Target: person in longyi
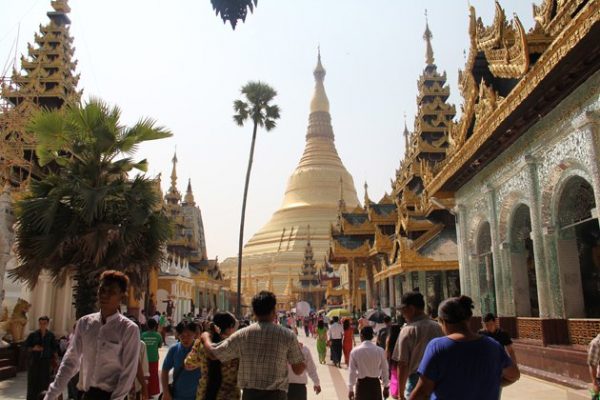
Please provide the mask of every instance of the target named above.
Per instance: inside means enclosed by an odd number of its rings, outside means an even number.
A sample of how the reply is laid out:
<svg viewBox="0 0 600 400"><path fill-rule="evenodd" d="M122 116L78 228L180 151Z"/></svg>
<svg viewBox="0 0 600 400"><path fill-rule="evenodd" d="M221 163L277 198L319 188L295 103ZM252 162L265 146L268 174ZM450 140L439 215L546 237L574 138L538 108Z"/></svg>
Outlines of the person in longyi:
<svg viewBox="0 0 600 400"><path fill-rule="evenodd" d="M349 377L348 386L349 392L347 397L351 400L380 400L389 396L389 369L384 350L372 342L374 335L373 327L367 326L360 331L361 344L356 347L351 351L350 356ZM380 380L383 384L383 392L381 387Z"/></svg>

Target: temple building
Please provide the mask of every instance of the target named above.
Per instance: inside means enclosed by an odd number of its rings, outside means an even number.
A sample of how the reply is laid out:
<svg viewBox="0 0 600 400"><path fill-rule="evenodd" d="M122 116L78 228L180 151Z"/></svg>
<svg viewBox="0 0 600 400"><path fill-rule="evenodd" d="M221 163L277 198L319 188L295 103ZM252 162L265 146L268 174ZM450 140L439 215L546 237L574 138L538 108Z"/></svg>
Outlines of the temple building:
<svg viewBox="0 0 600 400"><path fill-rule="evenodd" d="M190 179L188 182L186 192L183 198L177 187L177 155L173 154L169 188L164 197L163 208L172 225L172 236L167 242L166 253L159 270L151 273L145 307L150 311L168 312L176 322L189 313L196 315L212 311L229 309L231 293L229 289L229 283L224 281L216 259L208 259L205 236L201 212L195 201ZM130 299L129 312L136 308ZM156 186L160 189L160 175Z"/></svg>
<svg viewBox="0 0 600 400"><path fill-rule="evenodd" d="M296 169L289 178L281 207L275 212L269 222L265 225L245 244L243 252L243 288L244 302L247 306L253 293L271 287L281 301L280 307L287 309L296 299L293 293L298 286L305 252L305 246L309 238L308 226L310 225L310 242L315 260L323 260L328 252L330 227L337 217L337 206L341 191L349 206L354 207L358 205L358 199L352 178L340 160L335 145L328 100L324 86L325 71L319 54L316 68L314 69L315 88L310 107L309 121L304 152ZM224 272L234 285L237 278L237 258L229 258L220 265ZM340 190L340 178L343 182Z"/></svg>
<svg viewBox="0 0 600 400"><path fill-rule="evenodd" d="M0 302L11 309L19 296L25 298L32 304L30 315L54 315L54 329L61 332L68 332L74 320L74 313L71 308L72 290L72 280L67 279L67 284L61 288L53 286L49 275L43 274L34 293L27 291L18 283L5 279L6 270L16 267L16 258L11 249L14 242L14 230L13 203L21 196L31 180L44 174L37 163L34 150L36 144L34 139L25 129L31 115L43 108L56 109L79 102L82 93L76 89L79 78L74 72L77 63L73 58L74 54L73 41L69 27L71 22L68 16L70 9L67 0L51 1L52 10L46 13L50 21L44 25L40 25L39 32L35 34L33 43L28 44L27 51L29 55L20 58L20 69L14 68L11 77L0 77L0 178L3 189L0 197L3 211L0 220ZM36 326L37 318L29 318L34 322L31 326Z"/></svg>
<svg viewBox="0 0 600 400"><path fill-rule="evenodd" d="M459 120L449 126L450 143L446 160L435 169L424 187L430 197L453 195L457 225L461 285L463 292L476 300L476 313L496 312L500 317L500 325L512 334L519 362L529 367L543 369L545 374L574 383L588 379L584 348L600 330L600 230L598 211L600 196L600 16L600 2L595 0L544 0L534 7L535 26L527 33L516 15L510 22L498 2L493 25L485 26L470 7L470 49L459 83L463 100L463 112Z"/></svg>
<svg viewBox="0 0 600 400"><path fill-rule="evenodd" d="M433 315L437 315L437 307L442 300L460 292L457 251L454 218L450 210L453 204L446 194L433 200L428 197L424 187L433 169L445 159L448 146L448 127L456 114L454 106L447 103L450 92L446 82L446 74L438 72L434 60L430 29L427 23L424 35L426 47L426 65L418 81L417 113L412 134L405 125L403 134L405 142L405 154L392 185L391 194L386 194L376 203L369 198L367 184L365 190L364 206L348 211L343 198L340 202L338 223L331 231L332 245L329 253L330 261L335 264L340 264L349 278L348 297L344 304L351 311L361 311L378 307L393 308L398 304L403 293L412 290L419 290L425 295L427 311ZM331 290L331 296L340 294Z"/></svg>

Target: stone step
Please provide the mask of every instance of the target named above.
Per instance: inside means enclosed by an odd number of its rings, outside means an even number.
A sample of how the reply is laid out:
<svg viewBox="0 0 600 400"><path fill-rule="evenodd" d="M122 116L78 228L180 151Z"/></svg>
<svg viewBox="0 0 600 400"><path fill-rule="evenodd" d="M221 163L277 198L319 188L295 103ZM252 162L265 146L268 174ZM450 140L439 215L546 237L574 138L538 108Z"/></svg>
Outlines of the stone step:
<svg viewBox="0 0 600 400"><path fill-rule="evenodd" d="M0 367L10 366L14 366L13 363L13 361L9 358L0 358Z"/></svg>
<svg viewBox="0 0 600 400"><path fill-rule="evenodd" d="M0 381L16 377L17 373L17 368L14 366L2 366L4 367L0 367Z"/></svg>

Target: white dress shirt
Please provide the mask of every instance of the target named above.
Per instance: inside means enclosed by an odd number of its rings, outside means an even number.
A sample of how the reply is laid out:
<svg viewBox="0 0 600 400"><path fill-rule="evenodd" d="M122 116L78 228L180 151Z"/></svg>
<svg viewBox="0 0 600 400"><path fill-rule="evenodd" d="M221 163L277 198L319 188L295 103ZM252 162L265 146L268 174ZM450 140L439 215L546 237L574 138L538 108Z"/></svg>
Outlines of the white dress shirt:
<svg viewBox="0 0 600 400"><path fill-rule="evenodd" d="M306 367L305 371L301 375L296 375L293 371L290 364L288 364L288 383L303 384L307 385L308 381L307 375L309 375L315 386L320 386L320 381L318 376L316 367L309 349L305 346L302 346L301 349L304 359Z"/></svg>
<svg viewBox="0 0 600 400"><path fill-rule="evenodd" d="M349 391L354 391L354 387L358 379L368 378L378 378L382 380L384 388L389 386L389 369L384 350L368 340L363 342L352 350L350 354L349 367L349 378L348 385Z"/></svg>
<svg viewBox="0 0 600 400"><path fill-rule="evenodd" d="M338 339L342 339L343 335L343 326L338 323L335 323L331 324L328 330L328 335L330 340Z"/></svg>
<svg viewBox="0 0 600 400"><path fill-rule="evenodd" d="M103 325L99 312L84 316L78 322L76 326L73 339L63 359L55 379L49 387L44 400L54 400L63 392L71 378L78 372L80 373L79 384L83 391L88 391L92 386L112 393L111 400L122 400L129 392L133 385L137 370L140 351L140 335L137 325L119 313L109 316Z"/></svg>

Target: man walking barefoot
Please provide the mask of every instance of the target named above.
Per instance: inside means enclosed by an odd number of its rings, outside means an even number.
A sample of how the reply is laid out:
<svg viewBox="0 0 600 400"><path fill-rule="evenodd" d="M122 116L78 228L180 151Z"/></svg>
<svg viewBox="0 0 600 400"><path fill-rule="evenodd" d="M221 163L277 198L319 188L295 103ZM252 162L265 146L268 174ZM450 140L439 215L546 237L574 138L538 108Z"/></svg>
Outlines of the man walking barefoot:
<svg viewBox="0 0 600 400"><path fill-rule="evenodd" d="M360 332L361 344L353 349L350 354L349 379L348 387L349 391L348 399L353 400L382 400L382 393L380 379L383 383L383 397L387 398L389 395L389 369L384 350L372 342L374 332L372 327L366 326Z"/></svg>
<svg viewBox="0 0 600 400"><path fill-rule="evenodd" d="M82 400L123 400L132 388L137 371L140 348L140 340L138 326L119 312L121 302L126 300L129 279L123 273L110 270L101 274L98 292L100 312L89 314L81 318L77 323L72 341L63 359L55 379L46 394L45 400L54 400L60 396L66 388L69 381L76 373L80 371L80 384L84 392Z"/></svg>

